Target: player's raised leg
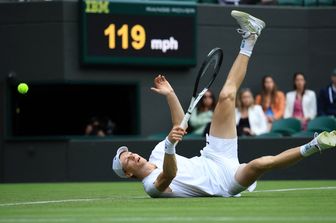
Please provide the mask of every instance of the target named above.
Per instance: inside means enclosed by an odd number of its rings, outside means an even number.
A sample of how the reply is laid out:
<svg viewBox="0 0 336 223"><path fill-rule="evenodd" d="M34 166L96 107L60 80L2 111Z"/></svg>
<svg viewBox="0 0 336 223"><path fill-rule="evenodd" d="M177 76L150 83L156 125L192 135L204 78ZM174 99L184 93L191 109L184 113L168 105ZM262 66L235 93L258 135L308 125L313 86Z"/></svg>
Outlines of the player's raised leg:
<svg viewBox="0 0 336 223"><path fill-rule="evenodd" d="M252 16L246 13L235 10L231 12L232 17L236 19L241 28L237 30L239 34L241 34L243 38L241 45L239 54L235 60L228 75L227 79L219 95L218 103L215 109L211 125L210 131L210 135L221 138L229 139L236 138L237 134L236 132L235 113L235 100L237 91L241 84L245 76L247 70L248 62L257 39L265 25L263 21Z"/></svg>
<svg viewBox="0 0 336 223"><path fill-rule="evenodd" d="M293 148L285 151L275 156L265 156L254 160L245 165L241 166L236 173L235 177L238 183L243 186L247 187L257 180L260 176L269 171L280 168L285 168L290 166L296 163L304 158L312 155L318 152L323 152L328 149L336 147L336 136L335 132L323 132L317 136L310 142L300 147Z"/></svg>

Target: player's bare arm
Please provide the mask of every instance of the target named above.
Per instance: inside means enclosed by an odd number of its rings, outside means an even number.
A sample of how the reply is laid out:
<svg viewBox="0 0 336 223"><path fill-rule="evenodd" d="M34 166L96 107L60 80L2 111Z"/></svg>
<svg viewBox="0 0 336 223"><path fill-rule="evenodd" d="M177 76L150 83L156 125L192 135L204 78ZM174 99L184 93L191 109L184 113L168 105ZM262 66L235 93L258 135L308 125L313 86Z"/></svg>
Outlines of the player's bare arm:
<svg viewBox="0 0 336 223"><path fill-rule="evenodd" d="M186 133L184 129L178 127L184 116L184 112L182 107L173 89L170 84L167 80L163 75L158 75L154 80L154 87L151 88L151 90L159 94L166 96L166 97L170 110L173 127L166 139L167 143L172 147L174 147L175 142L179 142ZM171 182L175 177L177 172L177 166L176 162L175 153L171 154L166 152L164 158L163 167L163 171L159 175L155 182L155 186L159 191L164 192L171 192L169 186Z"/></svg>
<svg viewBox="0 0 336 223"><path fill-rule="evenodd" d="M181 122L184 116L184 112L179 100L170 84L167 80L163 75L158 75L154 80L154 87L151 88L151 90L159 94L166 96L167 101L170 109L171 117L173 126L179 125Z"/></svg>
<svg viewBox="0 0 336 223"><path fill-rule="evenodd" d="M164 192L171 192L171 190L169 187L170 184L175 177L177 172L177 166L175 154L168 154L166 151L164 158L163 166L163 170L159 175L156 181L155 182L155 186L159 191ZM175 142L178 142L182 140L182 137L186 134L185 130L178 126L174 126L170 132L166 140L169 140L168 144L169 142L173 146Z"/></svg>

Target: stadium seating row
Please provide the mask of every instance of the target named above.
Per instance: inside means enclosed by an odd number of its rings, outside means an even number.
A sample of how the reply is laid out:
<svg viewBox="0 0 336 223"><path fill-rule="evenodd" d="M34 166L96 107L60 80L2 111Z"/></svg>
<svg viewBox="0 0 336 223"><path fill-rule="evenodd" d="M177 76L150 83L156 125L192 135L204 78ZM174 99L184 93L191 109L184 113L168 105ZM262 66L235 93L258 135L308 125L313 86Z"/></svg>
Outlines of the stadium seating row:
<svg viewBox="0 0 336 223"><path fill-rule="evenodd" d="M315 132L320 133L324 131L331 131L336 130L336 118L329 116L319 116L312 120L308 123L307 130L301 131L301 123L298 119L292 118L281 119L274 122L272 128L270 132L255 136L255 138L267 138L290 137L313 137ZM154 134L148 136L149 139L162 140L166 137L168 133L164 132L160 132L162 133ZM189 134L184 137L186 139L196 139L203 138L203 136L193 134ZM248 136L243 136L246 137Z"/></svg>
<svg viewBox="0 0 336 223"><path fill-rule="evenodd" d="M299 120L294 118L289 118L283 119L276 121L273 123L271 131L268 133L262 134L256 137L280 137L284 136L301 137L313 137L313 136L315 132L319 133L325 131L332 131L336 129L336 120L334 117L326 116L320 116L312 120L308 123L307 130L301 131L301 124Z"/></svg>

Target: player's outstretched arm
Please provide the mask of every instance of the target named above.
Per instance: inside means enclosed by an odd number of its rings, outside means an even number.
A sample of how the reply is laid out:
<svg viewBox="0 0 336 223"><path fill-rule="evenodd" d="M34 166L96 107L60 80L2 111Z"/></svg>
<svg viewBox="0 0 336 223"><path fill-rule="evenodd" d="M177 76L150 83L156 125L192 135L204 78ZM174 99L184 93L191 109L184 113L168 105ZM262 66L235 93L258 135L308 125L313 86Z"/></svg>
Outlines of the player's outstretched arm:
<svg viewBox="0 0 336 223"><path fill-rule="evenodd" d="M166 96L167 100L170 110L172 121L173 126L176 126L180 124L184 116L184 112L179 100L170 84L163 75L158 75L154 80L154 87L151 88L151 90L159 94Z"/></svg>
<svg viewBox="0 0 336 223"><path fill-rule="evenodd" d="M178 126L174 126L165 141L165 152L163 166L163 171L160 173L155 182L155 186L159 191L164 192L171 192L169 186L172 181L175 177L177 172L177 166L175 154L175 145L174 147L175 142L181 141L183 136L186 134L186 131L180 127Z"/></svg>

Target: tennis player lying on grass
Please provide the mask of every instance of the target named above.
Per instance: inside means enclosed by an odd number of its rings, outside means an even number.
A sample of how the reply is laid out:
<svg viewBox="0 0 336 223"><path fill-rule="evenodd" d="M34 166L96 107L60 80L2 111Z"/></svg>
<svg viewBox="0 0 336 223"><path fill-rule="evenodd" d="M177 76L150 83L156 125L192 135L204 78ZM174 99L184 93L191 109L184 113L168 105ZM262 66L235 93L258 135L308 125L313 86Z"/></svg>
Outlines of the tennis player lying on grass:
<svg viewBox="0 0 336 223"><path fill-rule="evenodd" d="M219 95L219 99L215 109L209 134L206 138L206 145L201 152L201 156L188 158L175 154L174 142L181 141L186 132L178 126L184 117L184 112L174 91L165 77L160 75L155 77L153 91L166 97L169 105L174 126L165 140L161 142L154 148L148 161L137 154L131 152L124 146L119 148L113 160L113 169L117 175L123 178L136 178L142 180L146 192L152 197L183 197L216 196L231 197L240 195L239 193L247 189L251 191L255 189L257 179L266 172L277 168L289 166L315 153L335 147L336 141L336 136L335 132L330 133L324 132L305 145L287 150L275 156L265 156L244 164L239 163L237 152L237 138L235 118L235 104L236 94L245 76L249 59L257 39L265 25L263 21L245 13L237 11L232 11L231 15L236 19L241 28L237 30L243 37L240 51L230 71L226 81Z"/></svg>

